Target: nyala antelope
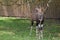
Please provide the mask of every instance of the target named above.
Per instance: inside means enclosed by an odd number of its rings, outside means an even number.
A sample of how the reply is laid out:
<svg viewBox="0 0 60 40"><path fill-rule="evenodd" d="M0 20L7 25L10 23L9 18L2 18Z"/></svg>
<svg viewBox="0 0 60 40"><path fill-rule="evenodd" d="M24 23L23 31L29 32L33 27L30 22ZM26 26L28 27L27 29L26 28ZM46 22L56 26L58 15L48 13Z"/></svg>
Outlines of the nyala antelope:
<svg viewBox="0 0 60 40"><path fill-rule="evenodd" d="M46 8L42 6L38 7L35 8L35 12L33 13L32 11L31 20L31 25L30 34L30 36L32 32L32 28L33 26L35 20L36 22L36 35L37 39L41 39L42 38L43 40L43 32L44 20L44 14L47 9L49 6L49 4L48 3L52 0L48 0L50 1L48 2Z"/></svg>

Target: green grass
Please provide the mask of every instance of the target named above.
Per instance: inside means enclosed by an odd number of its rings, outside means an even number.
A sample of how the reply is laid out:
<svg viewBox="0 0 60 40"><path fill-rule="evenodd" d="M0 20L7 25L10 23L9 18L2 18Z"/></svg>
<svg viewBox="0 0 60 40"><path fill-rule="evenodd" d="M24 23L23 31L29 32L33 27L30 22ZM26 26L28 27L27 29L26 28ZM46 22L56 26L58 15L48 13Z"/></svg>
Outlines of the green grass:
<svg viewBox="0 0 60 40"><path fill-rule="evenodd" d="M34 26L33 32L31 36L29 35L30 27L30 20L25 20L27 19L23 20L25 19L18 19L10 17L5 17L7 18L3 17L0 17L0 40L36 40L35 36L36 38L35 33L35 28ZM44 40L60 40L60 25L59 21L55 20L50 20L52 19L48 20L45 20L44 25Z"/></svg>

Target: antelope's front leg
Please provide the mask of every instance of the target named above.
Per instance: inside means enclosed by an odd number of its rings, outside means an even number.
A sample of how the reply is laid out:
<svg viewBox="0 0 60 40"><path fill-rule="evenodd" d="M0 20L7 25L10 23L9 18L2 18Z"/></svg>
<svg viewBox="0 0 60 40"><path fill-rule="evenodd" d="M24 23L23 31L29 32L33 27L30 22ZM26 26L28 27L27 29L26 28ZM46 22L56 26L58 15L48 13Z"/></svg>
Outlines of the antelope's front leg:
<svg viewBox="0 0 60 40"><path fill-rule="evenodd" d="M38 32L38 26L36 26L36 39L38 40L39 33Z"/></svg>
<svg viewBox="0 0 60 40"><path fill-rule="evenodd" d="M36 23L36 39L38 40L39 35L38 26L39 22L37 20Z"/></svg>
<svg viewBox="0 0 60 40"><path fill-rule="evenodd" d="M32 34L32 30L33 26L31 26L30 31L30 36Z"/></svg>
<svg viewBox="0 0 60 40"><path fill-rule="evenodd" d="M39 27L38 31L39 29L39 39L43 40L43 24L39 24L38 27Z"/></svg>
<svg viewBox="0 0 60 40"><path fill-rule="evenodd" d="M30 34L29 35L33 34L32 33L32 32L34 21L32 19L31 23Z"/></svg>

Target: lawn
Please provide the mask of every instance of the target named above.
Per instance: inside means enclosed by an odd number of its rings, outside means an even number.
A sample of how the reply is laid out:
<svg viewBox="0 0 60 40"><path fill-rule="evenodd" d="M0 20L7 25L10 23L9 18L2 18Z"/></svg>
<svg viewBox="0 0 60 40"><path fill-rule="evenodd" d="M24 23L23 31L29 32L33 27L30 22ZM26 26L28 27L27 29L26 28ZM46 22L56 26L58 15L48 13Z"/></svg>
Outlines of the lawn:
<svg viewBox="0 0 60 40"><path fill-rule="evenodd" d="M0 40L36 40L35 36L36 38L35 33L35 27L34 27L32 35L29 35L30 27L30 20L24 19L17 19L13 17L0 17ZM59 20L47 19L49 20L46 19L44 23L44 34L43 32L44 36L44 39L42 40L60 40L60 25Z"/></svg>

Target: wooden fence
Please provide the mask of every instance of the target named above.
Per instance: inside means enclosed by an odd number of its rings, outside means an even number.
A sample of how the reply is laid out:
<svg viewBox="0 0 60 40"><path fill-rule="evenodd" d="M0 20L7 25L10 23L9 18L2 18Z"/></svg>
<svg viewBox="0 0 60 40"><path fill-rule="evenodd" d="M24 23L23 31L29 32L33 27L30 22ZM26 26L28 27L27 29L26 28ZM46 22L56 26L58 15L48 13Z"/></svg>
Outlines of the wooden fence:
<svg viewBox="0 0 60 40"><path fill-rule="evenodd" d="M9 17L7 16L12 17L10 16L14 17L27 18L29 18L31 14L30 11L28 4L24 3L21 5L19 5L21 1L18 1L18 4L16 4L9 6L4 5L0 5L0 16L4 16L7 17L5 16ZM46 15L45 13L46 18L60 18L60 1L56 0L55 0L51 2L50 6L46 12ZM31 10L33 10L32 8Z"/></svg>

